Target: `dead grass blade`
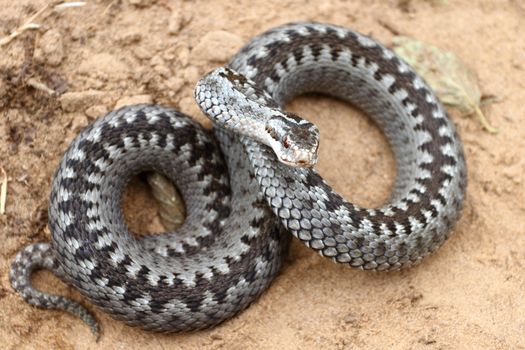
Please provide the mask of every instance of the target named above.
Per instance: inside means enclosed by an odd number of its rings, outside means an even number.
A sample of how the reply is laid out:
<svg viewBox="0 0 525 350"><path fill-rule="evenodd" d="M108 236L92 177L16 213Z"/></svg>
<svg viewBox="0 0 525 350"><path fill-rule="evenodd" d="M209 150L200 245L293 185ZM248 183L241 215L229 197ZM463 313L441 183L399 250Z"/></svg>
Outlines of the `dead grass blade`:
<svg viewBox="0 0 525 350"><path fill-rule="evenodd" d="M7 196L7 191L8 181L7 174L3 167L0 167L0 172L2 176L2 178L0 186L0 215L6 214L5 213L6 204Z"/></svg>
<svg viewBox="0 0 525 350"><path fill-rule="evenodd" d="M39 10L25 21L21 26L17 28L7 36L3 38L0 38L0 48L8 44L13 40L25 32L25 31L38 29L42 26L38 23L34 23L35 20L43 15L49 9L53 6L53 11L61 11L65 9L83 6L87 3L83 1L71 2L55 1L46 4ZM41 20L45 19L49 13L46 14Z"/></svg>

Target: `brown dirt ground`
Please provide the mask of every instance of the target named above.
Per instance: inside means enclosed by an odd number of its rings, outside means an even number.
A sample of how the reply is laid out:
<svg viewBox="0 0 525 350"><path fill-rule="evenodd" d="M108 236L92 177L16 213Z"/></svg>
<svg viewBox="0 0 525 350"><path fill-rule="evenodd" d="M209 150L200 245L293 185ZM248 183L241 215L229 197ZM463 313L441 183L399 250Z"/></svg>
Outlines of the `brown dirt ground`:
<svg viewBox="0 0 525 350"><path fill-rule="evenodd" d="M2 246L0 250L0 347L8 349L54 348L67 349L124 348L159 349L177 348L230 349L360 348L429 349L470 348L525 349L525 200L524 172L525 129L523 125L525 80L525 5L520 1L463 0L440 2L402 0L396 1L236 1L100 0L81 8L51 14L40 21L42 29L21 36L0 50L0 165L7 171L9 182L6 214L0 216ZM413 269L391 273L369 273L338 266L294 242L282 272L266 293L245 312L213 329L189 334L161 335L133 329L95 310L105 333L97 345L88 328L77 319L62 312L44 311L28 306L10 289L7 274L9 264L18 250L32 242L50 240L46 224L47 200L53 171L71 139L99 114L125 103L147 101L173 105L203 121L192 97L194 84L203 73L223 63L250 37L275 25L298 20L315 20L349 26L390 44L395 31L454 52L477 73L483 93L497 95L500 101L484 109L491 122L501 130L496 136L484 132L475 119L450 111L465 144L469 173L468 201L453 236L438 252ZM288 108L320 124L322 139L319 169L326 179L348 198L362 205L377 205L387 198L395 173L393 157L381 132L364 116L344 103L318 96L307 96L295 99ZM0 37L4 37L46 3L42 0L0 1ZM45 271L35 277L37 286L79 299L80 295ZM153 201L142 183L135 182L126 201L127 211L138 213L140 204ZM130 219L131 228L151 232L159 227L154 209ZM41 82L61 94L56 97L27 85Z"/></svg>

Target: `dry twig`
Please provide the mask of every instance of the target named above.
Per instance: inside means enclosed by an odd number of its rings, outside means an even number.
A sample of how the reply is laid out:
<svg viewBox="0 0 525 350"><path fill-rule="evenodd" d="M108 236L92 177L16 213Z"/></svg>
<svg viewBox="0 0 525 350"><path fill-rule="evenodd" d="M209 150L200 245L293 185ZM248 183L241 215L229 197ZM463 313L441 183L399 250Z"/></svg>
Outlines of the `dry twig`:
<svg viewBox="0 0 525 350"><path fill-rule="evenodd" d="M1 215L5 214L5 210L7 195L7 186L8 182L7 175L3 167L0 167L0 172L2 176L1 184L0 185L0 215Z"/></svg>
<svg viewBox="0 0 525 350"><path fill-rule="evenodd" d="M57 94L54 90L50 88L46 85L44 83L40 82L34 78L29 78L26 83L33 88L44 92L52 96L56 95Z"/></svg>
<svg viewBox="0 0 525 350"><path fill-rule="evenodd" d="M24 24L17 28L10 34L4 38L0 38L0 47L4 46L8 44L17 37L23 33L28 30L33 30L38 29L42 26L39 24L34 22L37 18L41 16L53 5L53 11L60 11L69 8L84 6L86 4L84 1L72 2L66 2L60 1L57 5L55 0L52 2L48 3L34 14L30 18L26 20ZM50 14L48 13L42 20L46 18Z"/></svg>

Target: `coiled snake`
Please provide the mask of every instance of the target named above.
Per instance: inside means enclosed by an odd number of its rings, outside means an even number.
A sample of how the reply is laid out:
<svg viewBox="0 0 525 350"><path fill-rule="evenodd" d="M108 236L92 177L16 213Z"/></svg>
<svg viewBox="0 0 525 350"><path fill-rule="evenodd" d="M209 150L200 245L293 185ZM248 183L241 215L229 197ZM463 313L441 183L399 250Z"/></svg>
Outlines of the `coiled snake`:
<svg viewBox="0 0 525 350"><path fill-rule="evenodd" d="M195 96L202 110L215 122L214 137L189 118L174 110L156 105L127 106L101 117L80 133L66 152L54 177L49 208L49 222L53 243L36 243L20 251L12 265L10 276L13 287L31 304L47 308L64 309L78 315L96 331L99 325L84 307L69 299L40 292L31 286L30 275L35 268L46 268L75 287L92 302L116 318L132 325L155 331L179 331L205 328L217 324L245 308L266 289L281 267L290 232L307 246L339 263L365 269L388 270L412 265L439 247L447 237L461 210L466 184L466 170L461 143L449 118L434 94L416 73L389 50L370 38L338 26L314 23L295 23L274 28L256 37L237 54L226 68L220 68L205 76L197 85ZM348 202L332 190L311 166L316 162L318 131L314 125L279 108L293 97L304 92L320 92L348 101L365 111L382 129L394 151L397 167L397 176L390 200L381 208L365 209ZM188 213L184 225L177 231L136 239L128 232L120 204L123 189L131 176L147 169L163 173L175 183L183 195Z"/></svg>

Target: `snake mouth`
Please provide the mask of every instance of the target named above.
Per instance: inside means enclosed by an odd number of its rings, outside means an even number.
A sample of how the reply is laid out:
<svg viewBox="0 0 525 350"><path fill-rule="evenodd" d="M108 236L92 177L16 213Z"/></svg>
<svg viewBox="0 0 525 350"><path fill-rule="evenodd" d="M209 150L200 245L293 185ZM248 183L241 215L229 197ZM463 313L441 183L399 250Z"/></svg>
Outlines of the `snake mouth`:
<svg viewBox="0 0 525 350"><path fill-rule="evenodd" d="M317 163L317 156L312 156L308 157L304 157L297 159L291 159L283 157L279 157L279 161L284 164L292 167L301 168L309 168L314 167Z"/></svg>

